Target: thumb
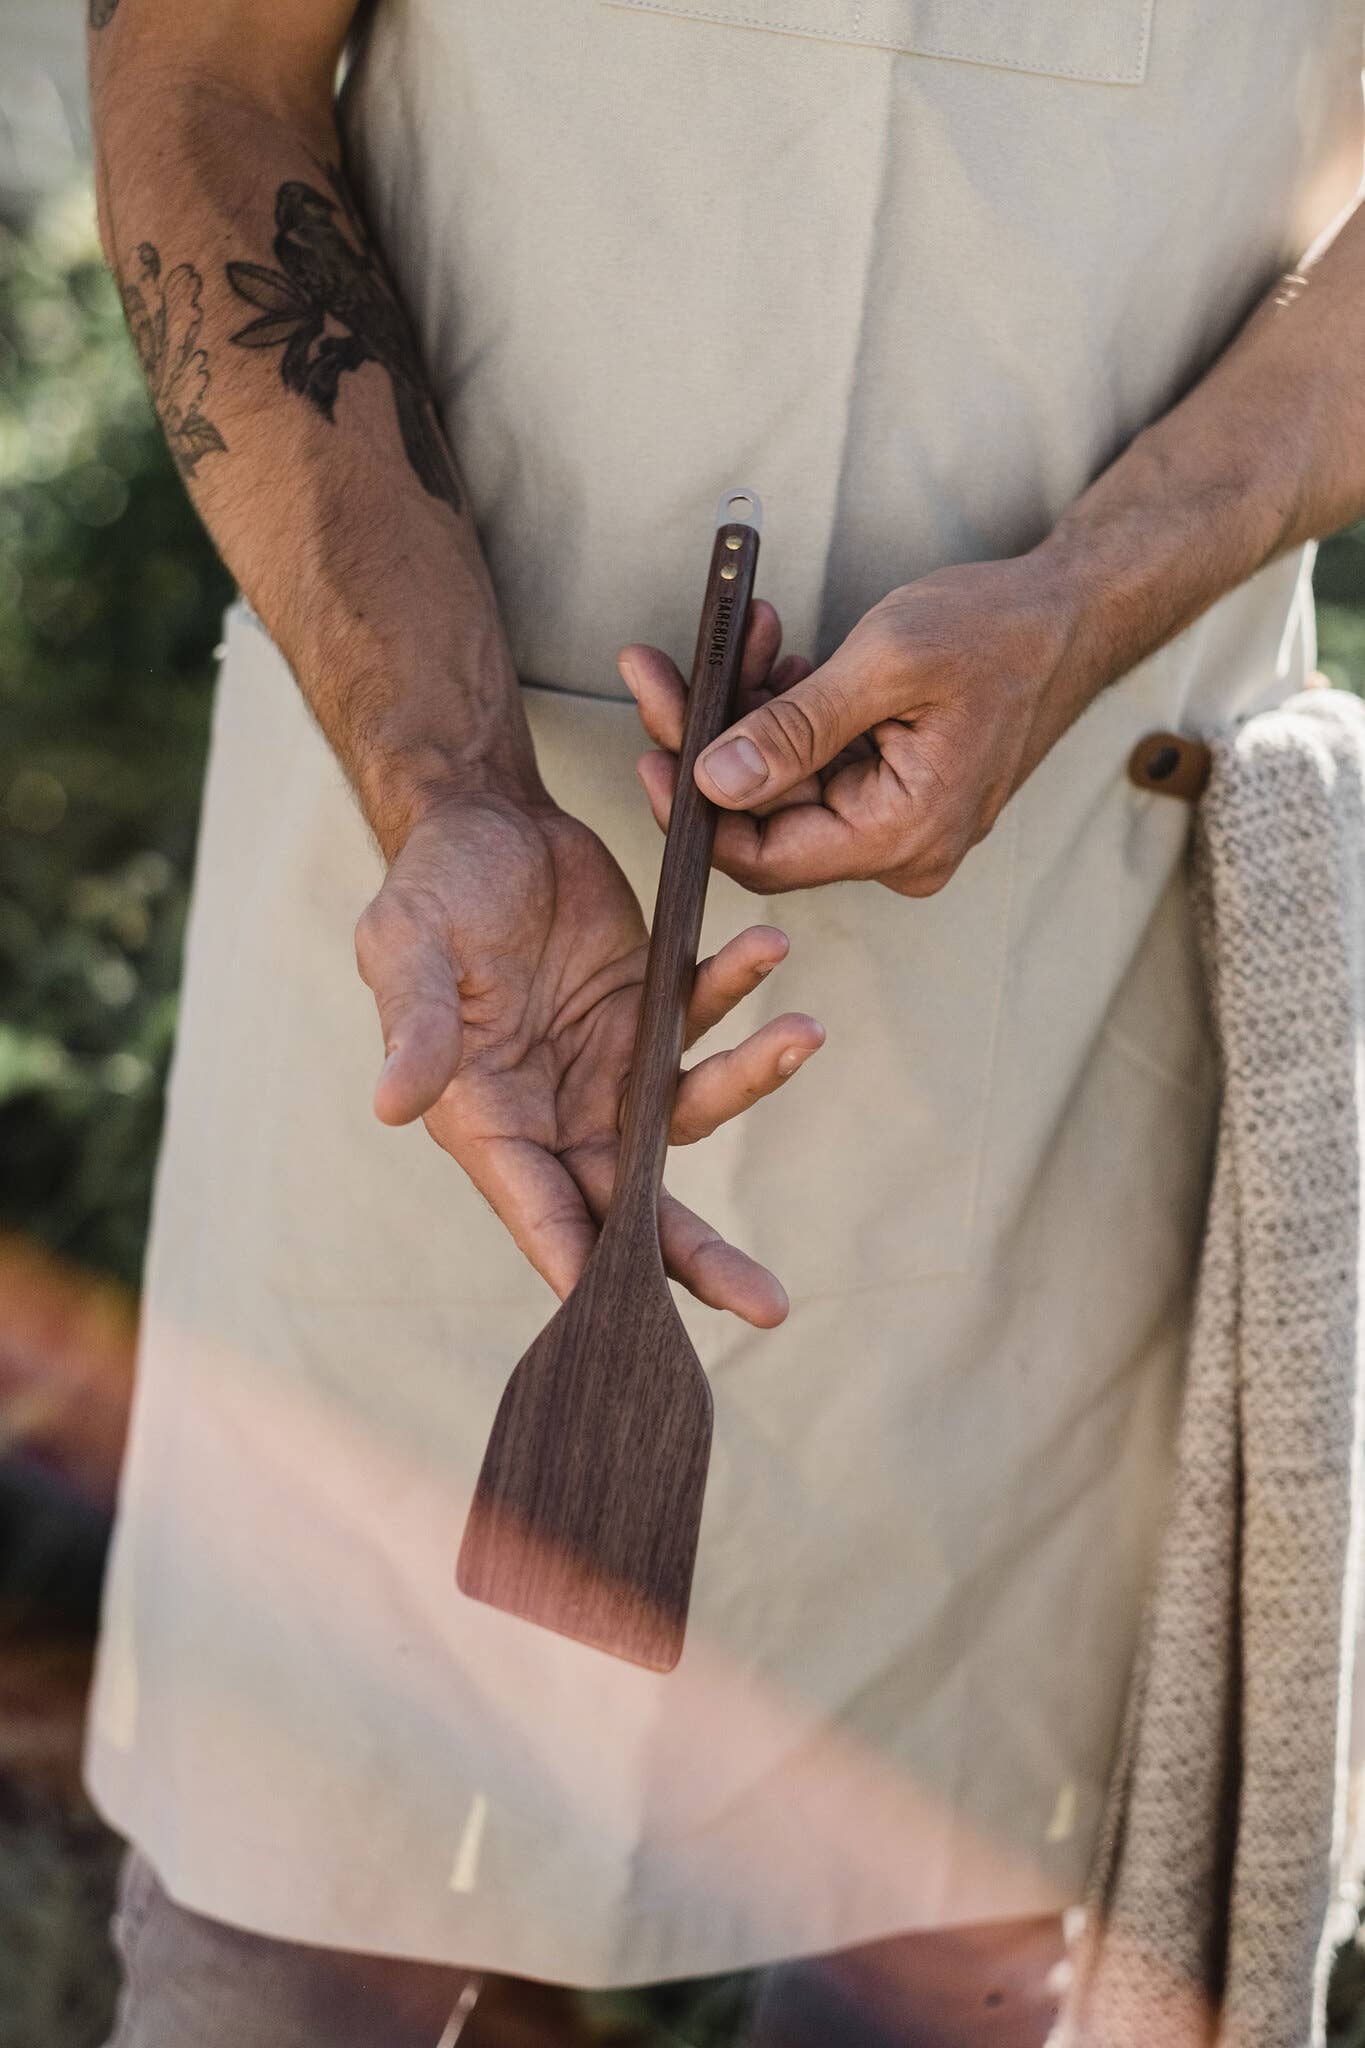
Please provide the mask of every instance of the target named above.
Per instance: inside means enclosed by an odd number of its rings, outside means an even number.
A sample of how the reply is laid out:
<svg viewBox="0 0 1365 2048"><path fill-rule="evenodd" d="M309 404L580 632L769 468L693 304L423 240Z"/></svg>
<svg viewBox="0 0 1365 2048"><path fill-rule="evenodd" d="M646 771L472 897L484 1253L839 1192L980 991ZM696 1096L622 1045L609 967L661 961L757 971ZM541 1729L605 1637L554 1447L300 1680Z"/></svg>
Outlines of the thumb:
<svg viewBox="0 0 1365 2048"><path fill-rule="evenodd" d="M458 1069L463 1048L459 990L460 970L446 936L382 890L360 919L356 935L357 962L361 976L376 997L386 1053L374 1094L374 1113L387 1125L407 1124L428 1111L439 1098Z"/></svg>
<svg viewBox="0 0 1365 2048"><path fill-rule="evenodd" d="M700 755L694 772L700 789L716 803L732 808L746 808L784 795L831 761L875 721L853 676L834 659L742 718Z"/></svg>

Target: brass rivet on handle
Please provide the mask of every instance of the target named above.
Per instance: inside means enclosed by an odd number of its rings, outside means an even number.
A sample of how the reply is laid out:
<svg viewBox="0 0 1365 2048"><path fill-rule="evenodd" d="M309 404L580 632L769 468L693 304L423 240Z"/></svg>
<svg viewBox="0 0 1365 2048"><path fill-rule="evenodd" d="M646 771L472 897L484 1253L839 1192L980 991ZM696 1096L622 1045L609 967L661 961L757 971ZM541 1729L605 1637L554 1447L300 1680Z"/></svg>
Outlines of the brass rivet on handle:
<svg viewBox="0 0 1365 2048"><path fill-rule="evenodd" d="M726 537L725 545L728 550L733 551L738 551L742 544L742 536L731 534Z"/></svg>
<svg viewBox="0 0 1365 2048"><path fill-rule="evenodd" d="M719 572L722 579L727 581L734 580L739 574L737 563L727 561L722 564Z"/></svg>

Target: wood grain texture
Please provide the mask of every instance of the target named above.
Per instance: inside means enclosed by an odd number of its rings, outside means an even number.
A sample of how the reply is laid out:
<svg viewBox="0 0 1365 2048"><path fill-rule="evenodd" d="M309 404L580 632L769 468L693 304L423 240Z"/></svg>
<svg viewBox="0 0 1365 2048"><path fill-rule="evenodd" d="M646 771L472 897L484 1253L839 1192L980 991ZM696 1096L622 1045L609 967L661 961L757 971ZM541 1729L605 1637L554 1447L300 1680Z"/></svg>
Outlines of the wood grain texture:
<svg viewBox="0 0 1365 2048"><path fill-rule="evenodd" d="M759 545L755 529L735 523L716 530L691 677L677 789L661 867L612 1201L595 1251L577 1287L517 1366L500 1403L466 1527L456 1573L465 1594L649 1668L671 1670L682 1651L711 1442L710 1388L674 1304L658 1242L658 1204L707 886L716 814L693 780L694 761L731 719Z"/></svg>

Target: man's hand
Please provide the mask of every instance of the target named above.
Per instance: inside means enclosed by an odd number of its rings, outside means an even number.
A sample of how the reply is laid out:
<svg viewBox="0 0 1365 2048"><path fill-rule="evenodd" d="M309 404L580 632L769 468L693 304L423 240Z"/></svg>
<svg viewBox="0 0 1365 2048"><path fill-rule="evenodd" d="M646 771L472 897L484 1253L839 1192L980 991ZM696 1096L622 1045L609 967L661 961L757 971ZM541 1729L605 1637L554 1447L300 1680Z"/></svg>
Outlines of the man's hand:
<svg viewBox="0 0 1365 2048"><path fill-rule="evenodd" d="M427 1128L473 1180L533 1264L562 1298L576 1284L609 1201L647 947L647 929L638 903L615 860L591 831L553 807L478 795L444 803L415 824L356 932L359 970L377 998L387 1055L376 1093L376 1113L392 1125L424 1116ZM823 1041L823 1028L807 1016L792 1013L762 1026L734 1050L711 1055L683 1074L671 1126L673 1143L694 1142L781 1085ZM763 1327L778 1324L787 1313L786 1295L776 1278L665 1193L659 1216L668 1270L700 1299ZM773 927L756 925L698 967L688 1021L689 1044L718 1022L784 958L788 941Z"/></svg>
<svg viewBox="0 0 1365 2048"><path fill-rule="evenodd" d="M1061 581L1030 556L1015 560L946 569L893 592L867 614L819 670L798 656L777 659L782 627L771 604L757 605L742 685L745 714L700 757L695 775L701 789L728 812L717 824L714 863L746 886L765 894L850 878L876 879L899 893L921 897L941 888L1074 715L1067 691L1054 689L1071 645L1072 624ZM657 821L667 825L686 698L682 676L659 649L636 644L621 651L620 667L658 751L642 758L639 771Z"/></svg>
<svg viewBox="0 0 1365 2048"><path fill-rule="evenodd" d="M361 970L378 998L388 1055L375 1106L389 1123L419 1117L467 1171L538 1269L562 1295L577 1281L609 1198L646 949L645 922L620 870L594 835L553 808L541 783L496 597L415 339L343 166L334 117L335 75L357 0L220 0L209 10L144 0L90 16L102 233L172 450L229 567L293 669L391 867L356 936ZM701 1062L679 1085L674 1140L693 1141L779 1085L824 1038L811 1018L778 1017L735 1050ZM778 1281L666 1196L660 1226L669 1269L701 1298L764 1326L782 1321L787 1303ZM738 936L699 969L689 1022L692 1039L720 1020L786 953L785 937L763 926Z"/></svg>
<svg viewBox="0 0 1365 2048"><path fill-rule="evenodd" d="M819 670L797 657L777 658L781 626L767 606L744 714L697 762L698 786L727 812L716 831L715 864L764 894L845 878L876 878L903 894L925 895L942 886L1022 782L1095 696L1191 624L1205 609L1279 555L1363 516L1365 484L1365 208L1359 208L1299 271L1278 281L1224 353L1169 412L1144 429L1064 512L1045 541L1017 559L941 569L889 594L865 616ZM619 662L657 752L641 762L641 777L661 825L669 814L685 692L677 667L655 647L626 646Z"/></svg>

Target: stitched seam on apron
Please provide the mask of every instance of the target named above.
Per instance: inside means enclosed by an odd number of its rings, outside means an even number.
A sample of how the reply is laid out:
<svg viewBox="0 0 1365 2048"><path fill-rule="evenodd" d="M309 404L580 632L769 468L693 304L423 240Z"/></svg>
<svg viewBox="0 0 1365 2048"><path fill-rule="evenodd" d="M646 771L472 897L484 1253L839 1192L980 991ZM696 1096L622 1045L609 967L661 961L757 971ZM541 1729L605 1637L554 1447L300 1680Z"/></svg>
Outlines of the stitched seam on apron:
<svg viewBox="0 0 1365 2048"><path fill-rule="evenodd" d="M1099 70L1059 64L1031 62L1003 55L923 43L915 45L891 43L862 31L859 20L861 8L855 9L855 23L850 29L821 29L773 18L727 13L687 4L685 0L607 0L607 4L647 11L691 17L719 23L792 33L816 40L857 42L865 46L901 50L906 54L950 61L961 61L1038 76L1049 76L1103 84L1135 85L1143 82L1150 43L1152 0L1143 9L1136 61L1129 70Z"/></svg>
<svg viewBox="0 0 1365 2048"><path fill-rule="evenodd" d="M1107 1022L1102 1028L1101 1039L1111 1045L1120 1055L1149 1076L1161 1082L1191 1099L1202 1104L1205 1098L1204 1091L1187 1077L1178 1073L1131 1038L1119 1027Z"/></svg>
<svg viewBox="0 0 1365 2048"><path fill-rule="evenodd" d="M871 280L876 268L887 205L890 159L887 143L893 119L894 82L890 67L883 67L881 125L875 165L868 174L866 202L858 208L862 226L855 320L847 357L841 410L842 423L829 498L829 516L825 534L816 632L823 643L826 636L845 490L850 464L850 446L858 410L858 400L867 334Z"/></svg>
<svg viewBox="0 0 1365 2048"><path fill-rule="evenodd" d="M1005 1005L1004 999L1011 958L1011 938L1021 822L1016 806L1006 853L1006 875L998 941L998 961L981 1107L978 1122L971 1180L963 1217L962 1266L969 1266L983 1178L986 1152L995 1100L1000 1038Z"/></svg>
<svg viewBox="0 0 1365 2048"><path fill-rule="evenodd" d="M628 696L620 696L591 692L565 685L545 683L534 679L518 677L520 688L531 690L554 697L562 697L586 703L622 706L633 706L634 700Z"/></svg>
<svg viewBox="0 0 1365 2048"><path fill-rule="evenodd" d="M634 701L627 695L619 696L587 691L560 684L549 684L530 678L518 677L519 687L590 703L632 706ZM264 623L246 598L239 593L228 608L227 617L234 613L255 628L272 647L277 647Z"/></svg>

